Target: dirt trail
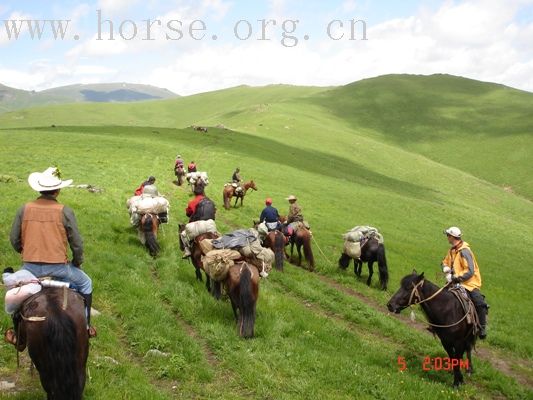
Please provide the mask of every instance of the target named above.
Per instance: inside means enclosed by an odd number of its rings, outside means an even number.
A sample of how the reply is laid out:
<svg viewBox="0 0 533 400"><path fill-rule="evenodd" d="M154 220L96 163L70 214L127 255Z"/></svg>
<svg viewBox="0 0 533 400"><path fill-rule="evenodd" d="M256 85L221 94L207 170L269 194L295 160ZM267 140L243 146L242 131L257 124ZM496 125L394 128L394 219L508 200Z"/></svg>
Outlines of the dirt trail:
<svg viewBox="0 0 533 400"><path fill-rule="evenodd" d="M210 366L214 367L218 366L219 362L215 354L200 334L199 335L191 324L190 324L179 314L168 300L162 296L161 299L164 305L175 317L178 323L191 339L198 343L204 354L204 356ZM151 265L151 274L154 281L159 287L160 284L160 279L155 266Z"/></svg>

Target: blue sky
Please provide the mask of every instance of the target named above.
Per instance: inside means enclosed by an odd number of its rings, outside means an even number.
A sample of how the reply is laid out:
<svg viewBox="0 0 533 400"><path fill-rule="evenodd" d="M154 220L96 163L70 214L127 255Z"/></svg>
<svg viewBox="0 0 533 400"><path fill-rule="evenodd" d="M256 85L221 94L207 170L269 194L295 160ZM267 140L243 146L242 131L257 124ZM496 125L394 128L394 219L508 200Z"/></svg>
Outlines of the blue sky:
<svg viewBox="0 0 533 400"><path fill-rule="evenodd" d="M65 84L122 81L151 84L168 88L180 94L189 94L242 84L261 85L272 83L285 83L305 85L338 85L373 76L390 73L448 73L497 82L533 91L533 0L406 0L402 1L338 0L331 1L277 0L254 1L232 0L99 0L82 2L67 0L47 1L8 1L0 4L0 83L22 88L40 90ZM4 21L18 20L55 19L71 20L64 40L53 40L50 27L46 23L41 40L30 38L24 22L19 40L8 40ZM102 10L103 19L113 20L116 41L95 41L98 28L97 9ZM196 19L204 21L207 26L205 39L197 41L188 37L187 29L191 21ZM132 20L137 28L137 36L128 42L119 38L118 27L124 20ZM238 20L250 21L252 34L249 40L237 40L233 30ZM166 40L166 34L176 35L165 25L171 20L183 21L184 38L180 40ZM299 19L293 38L282 40L282 21ZM359 25L355 40L347 40L350 34L350 23L353 19L365 21L367 40L362 40L363 27ZM161 21L162 27L153 28L154 41L141 40L146 36L146 19ZM266 33L268 41L261 41L261 19L276 20L276 27L270 25ZM342 40L333 40L327 33L328 23L339 19L345 26L341 29L338 23L332 25L331 35L337 38L344 34ZM132 23L125 23L125 36L131 35ZM247 25L241 23L242 33Z"/></svg>

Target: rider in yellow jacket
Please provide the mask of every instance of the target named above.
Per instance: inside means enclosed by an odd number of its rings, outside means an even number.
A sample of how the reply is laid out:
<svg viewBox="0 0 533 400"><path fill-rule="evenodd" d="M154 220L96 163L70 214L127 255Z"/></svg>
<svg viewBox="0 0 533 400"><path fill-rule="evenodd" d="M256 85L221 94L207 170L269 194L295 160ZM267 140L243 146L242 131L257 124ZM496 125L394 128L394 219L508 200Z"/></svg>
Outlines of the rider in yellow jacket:
<svg viewBox="0 0 533 400"><path fill-rule="evenodd" d="M486 336L486 318L488 307L480 291L481 285L481 277L479 267L476 259L468 244L462 240L462 233L460 229L456 227L452 227L443 231L447 236L449 242L452 247L448 252L442 263L443 267L449 267L452 271L452 282L459 284L465 288L469 294L476 308L479 317L480 327L479 337L483 340Z"/></svg>

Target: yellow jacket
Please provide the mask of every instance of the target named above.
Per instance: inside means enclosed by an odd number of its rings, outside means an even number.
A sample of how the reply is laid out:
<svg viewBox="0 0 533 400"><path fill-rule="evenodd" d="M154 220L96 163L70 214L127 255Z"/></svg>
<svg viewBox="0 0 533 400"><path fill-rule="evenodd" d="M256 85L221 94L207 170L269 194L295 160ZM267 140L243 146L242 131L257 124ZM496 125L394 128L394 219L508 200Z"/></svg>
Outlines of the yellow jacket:
<svg viewBox="0 0 533 400"><path fill-rule="evenodd" d="M469 244L465 242L461 242L459 245L449 250L449 251L444 259L442 264L451 268L455 277L461 278L461 285L470 291L481 288L481 277L478 265L475 257L469 246Z"/></svg>

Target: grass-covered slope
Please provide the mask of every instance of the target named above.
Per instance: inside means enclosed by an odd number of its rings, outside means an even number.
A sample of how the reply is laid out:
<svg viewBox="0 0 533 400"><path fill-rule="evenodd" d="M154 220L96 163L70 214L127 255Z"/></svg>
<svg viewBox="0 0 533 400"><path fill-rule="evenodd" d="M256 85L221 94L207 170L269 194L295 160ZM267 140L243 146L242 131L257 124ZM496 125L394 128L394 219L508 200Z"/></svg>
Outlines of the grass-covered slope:
<svg viewBox="0 0 533 400"><path fill-rule="evenodd" d="M54 104L61 104L83 102L132 102L144 100L162 99L175 98L177 95L168 90L148 85L123 83L110 83L106 84L78 84L53 88L37 92L35 91L27 91L13 88L0 84L0 113L33 107L44 106Z"/></svg>
<svg viewBox="0 0 533 400"><path fill-rule="evenodd" d="M29 173L55 163L78 183L90 183L106 189L99 195L76 189L64 189L61 200L75 209L86 244L86 270L95 278L95 306L104 313L95 320L101 334L91 347L89 366L92 378L86 390L86 398L259 398L264 399L321 398L455 398L448 372L422 372L423 357L445 355L438 340L388 315L384 305L404 275L415 267L435 282L442 281L438 266L448 247L441 229L450 225L460 225L475 251L483 273L483 291L491 305L489 340L478 345L481 354L473 356L478 370L459 394L462 398L531 398L533 342L526 332L532 331L529 264L533 256L533 208L529 200L507 191L460 165L450 165L379 134L377 128L340 117L328 99L336 89L273 86L265 88L238 88L169 101L122 105L91 105L42 108L1 116L2 122L31 126L23 129L0 129L1 175L7 175L0 184L4 199L0 228L0 265L17 265L19 260L6 239L17 206L35 197L25 182ZM194 279L193 267L181 258L177 237L177 222L186 220L182 211L191 196L171 183L173 158L178 152L210 173L208 193L218 204L217 222L221 231L250 226L269 195L284 214L286 195L296 193L313 228L317 275L290 266L262 281L255 340L238 340L229 302L216 303ZM377 225L384 235L391 277L388 294L355 280L351 271L341 272L336 266L344 231L359 223ZM162 257L152 261L129 227L125 201L137 185L150 173L158 177L158 187L171 201L171 221L160 233ZM245 178L257 181L260 191L247 196L244 209L224 211L220 192L235 166L240 166ZM0 380L15 375L15 356L5 344L0 345ZM18 389L31 388L13 398L33 398L39 384L24 375ZM213 125L221 123L235 130L211 129L204 135L182 127L195 123ZM407 357L409 371L398 372L397 356ZM150 349L162 350L168 357L145 356ZM7 317L0 318L1 330L10 325Z"/></svg>

